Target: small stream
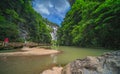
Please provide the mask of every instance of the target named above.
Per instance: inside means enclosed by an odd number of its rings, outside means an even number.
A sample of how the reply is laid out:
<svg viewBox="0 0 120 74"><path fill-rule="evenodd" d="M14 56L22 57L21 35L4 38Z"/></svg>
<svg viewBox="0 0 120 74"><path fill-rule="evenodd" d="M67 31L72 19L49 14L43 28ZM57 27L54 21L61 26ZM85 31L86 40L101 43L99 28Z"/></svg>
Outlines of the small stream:
<svg viewBox="0 0 120 74"><path fill-rule="evenodd" d="M59 66L63 66L72 61L79 58L85 58L87 56L98 56L104 53L105 52L107 52L111 50L99 49L84 48L70 47L65 46L61 46L56 49L62 51L64 51L60 54L56 54L58 55L53 54L48 56L18 56L14 57L16 56L8 57L1 57L0 55L0 74L39 74L44 70L49 68L55 65L55 64Z"/></svg>

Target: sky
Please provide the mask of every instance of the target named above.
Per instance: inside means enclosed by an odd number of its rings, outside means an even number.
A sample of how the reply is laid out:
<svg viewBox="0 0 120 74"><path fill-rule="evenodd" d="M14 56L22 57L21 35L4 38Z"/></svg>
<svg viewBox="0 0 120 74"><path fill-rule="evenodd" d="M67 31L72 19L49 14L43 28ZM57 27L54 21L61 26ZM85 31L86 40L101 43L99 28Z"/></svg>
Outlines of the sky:
<svg viewBox="0 0 120 74"><path fill-rule="evenodd" d="M43 18L46 18L50 21L59 25L60 25L64 18L66 13L70 10L70 5L68 1L66 0L33 0L32 5L35 10L36 11L41 14Z"/></svg>

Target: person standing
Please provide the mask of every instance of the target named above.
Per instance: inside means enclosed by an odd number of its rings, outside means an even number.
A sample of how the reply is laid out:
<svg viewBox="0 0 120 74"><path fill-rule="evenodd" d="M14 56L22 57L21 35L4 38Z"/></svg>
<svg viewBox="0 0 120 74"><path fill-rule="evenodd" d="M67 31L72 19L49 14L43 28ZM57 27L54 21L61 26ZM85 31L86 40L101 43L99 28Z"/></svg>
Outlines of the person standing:
<svg viewBox="0 0 120 74"><path fill-rule="evenodd" d="M7 38L5 38L4 41L4 46L8 46L9 39Z"/></svg>

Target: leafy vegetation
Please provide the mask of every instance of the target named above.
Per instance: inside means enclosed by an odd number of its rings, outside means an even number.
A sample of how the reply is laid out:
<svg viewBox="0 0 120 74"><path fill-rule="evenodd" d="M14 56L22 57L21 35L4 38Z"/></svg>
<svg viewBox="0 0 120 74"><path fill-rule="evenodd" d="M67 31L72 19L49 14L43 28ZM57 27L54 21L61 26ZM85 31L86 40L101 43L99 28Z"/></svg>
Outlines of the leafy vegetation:
<svg viewBox="0 0 120 74"><path fill-rule="evenodd" d="M42 43L49 43L51 42L51 38L50 34L49 29L45 23L44 23L42 18L37 12L36 13L32 7L31 2L31 0L4 0L0 2L0 41L3 41L5 37L7 37L11 40L9 41L20 41L24 40L24 37L26 40Z"/></svg>
<svg viewBox="0 0 120 74"><path fill-rule="evenodd" d="M61 27L58 31L58 42L62 45L72 45L86 47L99 47L112 48L116 49L120 48L120 16L120 0L76 0L76 2L72 5L71 9L67 14Z"/></svg>

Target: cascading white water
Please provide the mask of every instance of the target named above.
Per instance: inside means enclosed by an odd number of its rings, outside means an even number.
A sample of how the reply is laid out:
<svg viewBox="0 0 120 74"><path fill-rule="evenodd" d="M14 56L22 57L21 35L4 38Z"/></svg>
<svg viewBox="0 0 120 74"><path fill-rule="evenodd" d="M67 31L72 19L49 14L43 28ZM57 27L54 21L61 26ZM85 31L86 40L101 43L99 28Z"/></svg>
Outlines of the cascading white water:
<svg viewBox="0 0 120 74"><path fill-rule="evenodd" d="M57 43L57 33L58 27L54 26L52 27L53 31L51 32L52 42L52 49L56 49L57 51L57 46L56 41Z"/></svg>
<svg viewBox="0 0 120 74"><path fill-rule="evenodd" d="M51 33L52 40L57 40L57 35L56 37L57 33L58 27L54 26L51 27L53 30Z"/></svg>
<svg viewBox="0 0 120 74"><path fill-rule="evenodd" d="M54 25L55 26L51 25L48 25L48 27L49 27L53 30L50 32L52 39L52 43L51 41L52 45L51 48L53 49L57 49L56 46L57 48L57 43L56 45L57 41L57 34L58 26Z"/></svg>

